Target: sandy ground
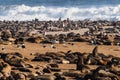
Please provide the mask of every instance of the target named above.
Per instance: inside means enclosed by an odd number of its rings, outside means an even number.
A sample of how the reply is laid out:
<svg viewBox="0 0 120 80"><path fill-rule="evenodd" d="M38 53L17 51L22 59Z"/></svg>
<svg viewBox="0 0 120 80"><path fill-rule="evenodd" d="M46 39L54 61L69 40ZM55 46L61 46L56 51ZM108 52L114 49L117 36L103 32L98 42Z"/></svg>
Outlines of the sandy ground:
<svg viewBox="0 0 120 80"><path fill-rule="evenodd" d="M0 45L0 52L18 52L25 56L26 57L31 58L30 52L31 53L39 53L44 54L46 52L57 52L61 51L66 52L69 50L72 50L72 52L76 52L78 51L84 53L82 52L91 53L93 49L95 46L96 45L89 45L88 43L82 42L75 42L74 45L72 45L68 44L67 42L65 47L63 44L55 44L56 49L52 49L50 46L50 44L46 44L47 47L45 48L42 47L42 44L32 43L25 42L26 48L27 49L17 48L16 45L12 44L6 45ZM98 47L98 51L99 53L103 53L107 55L111 54L112 55L120 57L120 46L113 46L99 45ZM4 47L7 49L4 51L2 51L1 48Z"/></svg>
<svg viewBox="0 0 120 80"><path fill-rule="evenodd" d="M92 52L92 51L95 46L96 45L89 45L88 43L84 42L75 42L74 45L72 45L68 44L67 42L65 47L63 44L55 44L56 48L57 49L52 49L50 46L50 44L46 44L47 47L45 48L42 47L42 44L32 43L25 42L26 48L27 49L17 48L17 46L13 44L5 45L0 45L0 53L1 52L11 53L11 52L15 53L13 52L18 52L20 53L27 58L31 60L32 58L33 60L34 56L29 54L33 53L31 54L39 53L44 54L46 52L57 52L61 51L66 52L69 50L72 50L72 52L76 52L78 51L83 53L84 52L88 53L88 54ZM120 46L111 46L99 45L98 48L99 53L105 53L103 54L108 55L110 54L115 56L120 57ZM76 64L59 64L59 68L63 71L62 72L70 70L76 70ZM35 67L35 66L40 65L44 66L48 63L44 62L37 62L27 61L27 63L29 63ZM95 69L94 68L98 66L91 65L91 68ZM31 70L34 74L36 70L35 69L31 69ZM7 48L4 50L6 51L3 51L1 50L2 48L3 47ZM68 78L67 80L74 80L72 79Z"/></svg>

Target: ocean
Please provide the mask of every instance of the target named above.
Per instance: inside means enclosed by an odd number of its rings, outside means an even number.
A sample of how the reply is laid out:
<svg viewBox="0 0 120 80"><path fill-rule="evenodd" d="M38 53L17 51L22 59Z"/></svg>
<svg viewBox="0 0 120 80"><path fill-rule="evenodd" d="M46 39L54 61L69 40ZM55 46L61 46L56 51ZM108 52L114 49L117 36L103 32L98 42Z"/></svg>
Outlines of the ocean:
<svg viewBox="0 0 120 80"><path fill-rule="evenodd" d="M66 19L69 18L71 20L83 20L87 19L94 20L120 20L120 0L0 0L0 20L17 20L21 21L32 20L36 18L42 21L43 20L47 20L45 21L52 20L57 20L61 17L62 19Z"/></svg>

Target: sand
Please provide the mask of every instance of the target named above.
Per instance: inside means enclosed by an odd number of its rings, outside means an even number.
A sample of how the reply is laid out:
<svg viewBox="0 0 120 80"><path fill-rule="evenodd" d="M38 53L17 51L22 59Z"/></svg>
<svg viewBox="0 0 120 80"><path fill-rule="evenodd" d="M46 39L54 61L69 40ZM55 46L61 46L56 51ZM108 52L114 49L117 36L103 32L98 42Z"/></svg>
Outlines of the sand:
<svg viewBox="0 0 120 80"><path fill-rule="evenodd" d="M29 59L29 60L25 62L28 63L32 65L33 65L34 68L31 69L29 69L33 72L31 73L35 73L37 71L34 69L35 67L39 65L46 67L45 66L49 63L45 62L41 62L37 61L33 62L31 61L34 57L35 56L30 54L32 53L33 54L37 53L44 54L47 52L58 52L62 51L63 52L68 52L66 51L71 50L73 52L79 52L84 53L84 52L89 54L90 53L91 53L93 49L96 45L91 45L85 42L74 42L74 45L72 45L68 44L67 42L65 47L63 44L54 44L56 48L57 49L52 49L50 46L50 44L46 44L47 47L45 48L42 47L42 44L32 43L25 42L26 48L27 49L17 48L17 46L13 44L4 45L0 45L0 52L12 53L17 52L21 53L23 56ZM113 55L119 57L120 57L120 46L113 46L99 45L98 48L98 52L101 53L105 54L106 55ZM59 70L60 68L62 73L63 72L70 70L76 70L76 64L58 64L59 66ZM90 68L93 69L97 67L96 65L89 65ZM1 48L4 47L6 48L5 51L2 51ZM66 80L74 80L70 78L69 78ZM18 72L20 71L15 71Z"/></svg>
<svg viewBox="0 0 120 80"><path fill-rule="evenodd" d="M84 53L82 52L91 53L93 49L96 45L89 45L88 43L84 42L74 42L74 45L69 45L71 44L66 43L66 47L62 44L55 44L56 48L57 49L52 49L50 46L50 44L46 44L46 48L44 48L43 49L42 44L32 43L25 42L26 48L27 49L17 48L16 45L12 44L6 45L0 45L0 53L1 52L3 52L1 49L3 47L7 48L6 49L4 52L10 52L8 53L13 52L18 52L22 54L24 56L28 58L32 58L33 57L29 54L32 53L38 53L43 54L47 52L57 52L61 51L66 52L69 50L71 50L73 52L79 52ZM100 53L104 53L106 55L110 55L108 54L120 57L120 46L111 46L103 45L99 45L98 48L98 52Z"/></svg>

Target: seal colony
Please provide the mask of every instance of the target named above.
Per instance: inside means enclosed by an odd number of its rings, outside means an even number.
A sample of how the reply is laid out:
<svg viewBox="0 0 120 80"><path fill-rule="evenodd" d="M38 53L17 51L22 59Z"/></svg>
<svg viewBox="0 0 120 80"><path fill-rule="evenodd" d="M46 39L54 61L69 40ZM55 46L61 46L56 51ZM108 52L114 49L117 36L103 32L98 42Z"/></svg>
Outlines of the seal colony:
<svg viewBox="0 0 120 80"><path fill-rule="evenodd" d="M0 53L0 71L1 77L0 75L0 80L40 80L38 79L43 80L120 80L120 57L115 56L108 54L110 55L104 55L103 53L99 53L98 51L99 47L97 46L96 45L91 53L71 52L73 51L61 52L47 52L43 54L39 53L34 53L29 54L29 53L27 54L33 57L31 58L27 57L18 52L8 53ZM60 66L64 65L63 66L63 67Z"/></svg>
<svg viewBox="0 0 120 80"><path fill-rule="evenodd" d="M93 21L87 20L81 21L63 20L62 21L61 18L57 21L40 21L36 19L32 21L0 21L0 49L1 47L0 54L0 80L120 80L120 54L119 56L120 50L119 48L120 44L120 27L119 29L120 22L118 21ZM104 47L105 46L110 48L103 53L101 53ZM109 53L112 49L114 53ZM90 52L88 49L89 47L91 50Z"/></svg>
<svg viewBox="0 0 120 80"><path fill-rule="evenodd" d="M54 43L59 42L57 43L70 42L88 42L93 45L115 45L120 46L120 40L119 42L120 36L120 31L119 24L120 26L120 21L92 21L88 20L80 21L73 21L68 19L66 20L61 20L61 17L59 20L55 21L40 21L37 19L36 19L32 21L0 21L0 40L1 44L3 42L4 44L4 41L16 43L16 44L20 42L20 43L25 40L29 42L44 43Z"/></svg>

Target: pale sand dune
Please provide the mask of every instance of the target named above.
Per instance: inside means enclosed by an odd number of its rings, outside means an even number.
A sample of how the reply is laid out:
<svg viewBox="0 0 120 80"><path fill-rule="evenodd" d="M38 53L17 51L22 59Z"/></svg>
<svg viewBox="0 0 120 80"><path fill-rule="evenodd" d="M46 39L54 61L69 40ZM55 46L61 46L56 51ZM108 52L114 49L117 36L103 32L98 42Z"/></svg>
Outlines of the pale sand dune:
<svg viewBox="0 0 120 80"><path fill-rule="evenodd" d="M66 32L62 31L51 32L47 32L44 34L49 35L47 34L52 35L58 34L56 35L62 34L66 34L72 32L74 32L76 35L78 33L82 35L90 29L86 28L82 28L84 29L75 30L71 30Z"/></svg>

